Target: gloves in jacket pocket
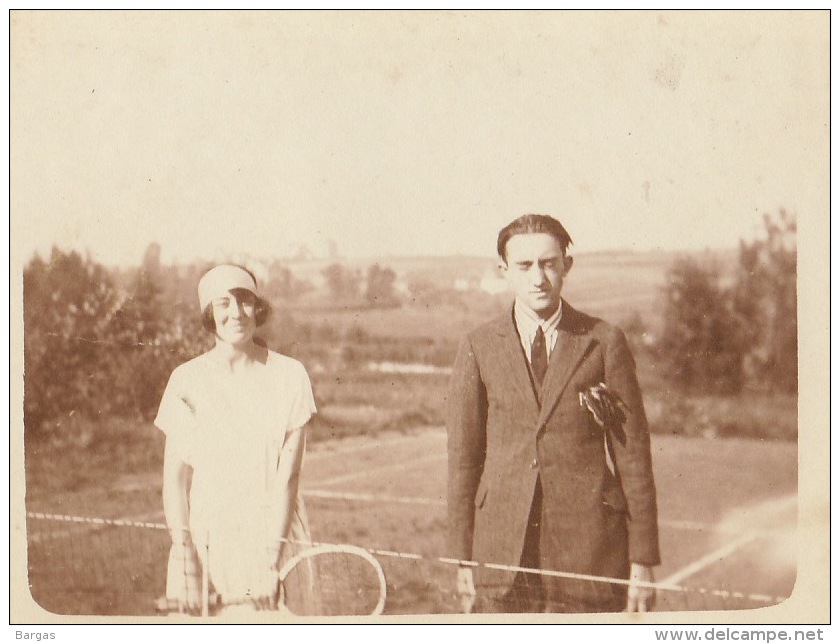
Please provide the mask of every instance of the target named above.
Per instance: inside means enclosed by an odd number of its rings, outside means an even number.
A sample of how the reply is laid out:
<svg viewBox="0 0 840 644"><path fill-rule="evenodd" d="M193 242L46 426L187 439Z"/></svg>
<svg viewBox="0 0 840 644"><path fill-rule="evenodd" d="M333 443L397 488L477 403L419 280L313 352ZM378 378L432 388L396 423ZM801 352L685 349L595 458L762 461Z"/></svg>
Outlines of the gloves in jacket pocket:
<svg viewBox="0 0 840 644"><path fill-rule="evenodd" d="M623 447L626 443L626 436L623 426L627 419L628 409L626 405L617 394L609 390L604 383L600 383L579 393L580 405L589 411L598 425L606 431L611 432Z"/></svg>

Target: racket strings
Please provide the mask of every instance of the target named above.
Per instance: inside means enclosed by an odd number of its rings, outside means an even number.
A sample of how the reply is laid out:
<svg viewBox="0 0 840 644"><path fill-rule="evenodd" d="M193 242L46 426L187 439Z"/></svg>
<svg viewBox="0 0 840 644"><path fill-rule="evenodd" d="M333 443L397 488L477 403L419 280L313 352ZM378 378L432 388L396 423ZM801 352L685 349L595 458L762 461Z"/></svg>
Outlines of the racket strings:
<svg viewBox="0 0 840 644"><path fill-rule="evenodd" d="M360 615L371 615L381 611L380 604L385 592L382 574L375 562L352 552L326 550L309 556L302 556L291 568L281 581L282 592L281 599L286 609L296 615L345 616Z"/></svg>

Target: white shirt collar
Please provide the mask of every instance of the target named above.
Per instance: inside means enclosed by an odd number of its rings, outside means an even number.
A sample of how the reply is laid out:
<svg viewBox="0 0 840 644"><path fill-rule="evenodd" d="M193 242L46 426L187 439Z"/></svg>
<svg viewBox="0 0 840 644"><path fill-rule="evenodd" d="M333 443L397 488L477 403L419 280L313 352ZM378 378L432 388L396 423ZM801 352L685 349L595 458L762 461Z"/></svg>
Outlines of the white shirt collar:
<svg viewBox="0 0 840 644"><path fill-rule="evenodd" d="M530 355L530 348L539 326L542 326L546 339L547 351L550 353L556 343L558 326L562 316L562 299L556 311L549 319L544 321L517 297L514 304L514 318L521 342L527 355Z"/></svg>

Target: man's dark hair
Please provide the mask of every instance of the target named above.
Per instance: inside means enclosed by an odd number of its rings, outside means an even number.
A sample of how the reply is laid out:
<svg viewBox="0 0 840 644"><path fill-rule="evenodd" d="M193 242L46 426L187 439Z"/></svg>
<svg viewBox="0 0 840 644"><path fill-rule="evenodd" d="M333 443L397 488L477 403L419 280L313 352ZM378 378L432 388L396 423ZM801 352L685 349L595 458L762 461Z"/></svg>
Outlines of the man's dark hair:
<svg viewBox="0 0 840 644"><path fill-rule="evenodd" d="M521 234L546 233L555 238L559 244L564 255L568 247L572 242L570 235L559 221L547 215L535 214L526 214L516 219L502 229L499 233L497 241L497 250L499 257L506 261L506 246L511 237Z"/></svg>

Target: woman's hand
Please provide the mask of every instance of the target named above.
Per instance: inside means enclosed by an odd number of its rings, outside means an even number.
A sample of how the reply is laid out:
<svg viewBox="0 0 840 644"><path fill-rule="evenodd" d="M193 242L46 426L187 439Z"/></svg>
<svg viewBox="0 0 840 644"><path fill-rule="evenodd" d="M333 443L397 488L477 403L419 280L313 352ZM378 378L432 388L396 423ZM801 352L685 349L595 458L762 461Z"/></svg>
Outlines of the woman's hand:
<svg viewBox="0 0 840 644"><path fill-rule="evenodd" d="M273 610L277 608L278 594L278 571L274 565L264 570L255 581L255 586L252 590L251 597L251 601L256 610Z"/></svg>

